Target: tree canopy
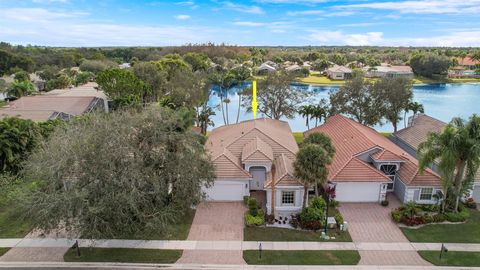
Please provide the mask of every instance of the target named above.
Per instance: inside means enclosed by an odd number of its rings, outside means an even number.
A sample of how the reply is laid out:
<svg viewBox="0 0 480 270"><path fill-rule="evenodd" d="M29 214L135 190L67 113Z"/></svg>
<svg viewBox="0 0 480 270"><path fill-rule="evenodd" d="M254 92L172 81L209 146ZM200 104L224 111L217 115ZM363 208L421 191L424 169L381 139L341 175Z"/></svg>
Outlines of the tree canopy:
<svg viewBox="0 0 480 270"><path fill-rule="evenodd" d="M118 111L112 114L90 115L55 132L50 139L34 152L26 163L23 173L26 180L35 183L36 188L26 200L25 206L36 227L48 231L62 225L69 231L75 231L83 237L98 239L124 237L155 232L168 232L169 226L180 218L193 205L199 203L203 195L201 188L212 183L214 176L214 167L206 154L199 135L189 130L191 120L186 119L181 111L173 111L156 107L149 107L138 113L127 111Z"/></svg>

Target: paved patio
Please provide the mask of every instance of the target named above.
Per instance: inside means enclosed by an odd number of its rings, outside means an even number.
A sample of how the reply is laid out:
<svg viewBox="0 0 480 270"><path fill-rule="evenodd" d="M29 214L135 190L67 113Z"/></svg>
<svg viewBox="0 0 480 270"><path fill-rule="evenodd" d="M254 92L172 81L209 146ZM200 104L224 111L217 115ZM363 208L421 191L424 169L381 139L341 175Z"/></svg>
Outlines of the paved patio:
<svg viewBox="0 0 480 270"><path fill-rule="evenodd" d="M391 210L401 205L397 198L393 194L389 194L388 199L390 203L388 207L384 207L377 203L342 203L339 209L345 220L348 224L348 229L354 243L371 242L390 243L394 242L401 243L410 243L396 224L392 220L390 214ZM420 257L416 251L360 251L361 259L359 264L368 265L432 265Z"/></svg>
<svg viewBox="0 0 480 270"><path fill-rule="evenodd" d="M243 230L244 224L243 219L245 208L242 202L203 202L198 207L189 233L188 240L206 240L239 241L243 241ZM240 250L184 250L182 256L177 263L184 264L245 264L243 257L243 252Z"/></svg>

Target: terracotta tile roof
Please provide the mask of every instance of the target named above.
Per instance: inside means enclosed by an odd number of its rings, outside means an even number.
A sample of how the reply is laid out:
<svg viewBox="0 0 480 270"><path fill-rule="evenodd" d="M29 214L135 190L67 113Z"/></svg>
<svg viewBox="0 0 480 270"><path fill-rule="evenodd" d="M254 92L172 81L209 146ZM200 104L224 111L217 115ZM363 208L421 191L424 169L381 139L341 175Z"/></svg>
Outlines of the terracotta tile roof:
<svg viewBox="0 0 480 270"><path fill-rule="evenodd" d="M71 97L57 96L41 96L31 96L21 97L20 99L10 102L8 107L0 109L0 115L4 114L7 115L17 115L21 117L39 121L47 121L51 114L46 112L60 112L75 116L84 113L89 107L96 97L92 96Z"/></svg>
<svg viewBox="0 0 480 270"><path fill-rule="evenodd" d="M342 115L336 115L329 117L323 125L309 130L304 133L305 137L314 132L323 132L330 137L337 151L329 168L329 179L335 179L342 180L336 175L342 175L342 170L348 170L343 174L348 176L350 181L356 180L363 182L365 178L364 173L373 173L369 171L359 171L356 176L350 166L359 167L359 162L352 162L352 159L356 159L358 155L370 152L374 153L379 151L384 153L378 154L379 157L392 158L400 158L403 162L400 169L399 174L402 180L405 184L410 186L421 185L428 182L436 185L440 185L440 177L428 168L422 176L418 175L418 161L395 144L388 139L371 128L362 125ZM375 167L371 166L372 169L379 172Z"/></svg>
<svg viewBox="0 0 480 270"><path fill-rule="evenodd" d="M393 135L409 145L415 149L417 149L421 143L427 140L428 134L433 132L436 133L441 132L446 125L446 123L434 118L427 115L422 114L415 117L412 123L409 127L402 129L393 134Z"/></svg>
<svg viewBox="0 0 480 270"><path fill-rule="evenodd" d="M214 164L216 170L216 174L217 178L230 178L241 179L246 178L248 179L252 177L250 173L244 170L241 163L239 158L235 157L228 149L224 148L221 152L214 154L216 155L211 157Z"/></svg>
<svg viewBox="0 0 480 270"><path fill-rule="evenodd" d="M377 161L402 161L403 163L403 158L395 154L388 150L384 149L383 150L376 152L370 156Z"/></svg>
<svg viewBox="0 0 480 270"><path fill-rule="evenodd" d="M480 65L480 61L473 60L471 57L466 57L464 58L457 58L458 64L462 66L471 66Z"/></svg>
<svg viewBox="0 0 480 270"><path fill-rule="evenodd" d="M275 186L286 186L297 185L301 185L303 184L294 177L294 172L293 161L287 157L283 153L274 160L275 175L274 173L275 182ZM267 175L267 180L264 187L270 187L272 180L271 174Z"/></svg>
<svg viewBox="0 0 480 270"><path fill-rule="evenodd" d="M266 143L256 136L254 139L253 139L243 147L241 158L242 158L242 161L253 160L266 160L273 161L274 157L272 148Z"/></svg>
<svg viewBox="0 0 480 270"><path fill-rule="evenodd" d="M298 151L298 146L294 138L288 123L284 121L264 118L260 119L244 121L237 124L228 125L216 128L209 135L205 146L207 150L214 159L222 154L227 150L235 160L236 164L241 167L241 160L244 155L247 156L256 150L272 160L283 154L289 159L294 160L296 152ZM229 170L223 166L232 166L232 164L226 163L217 164L217 170ZM230 178L241 177L245 176L246 171L242 172L237 171L236 175L231 174Z"/></svg>
<svg viewBox="0 0 480 270"><path fill-rule="evenodd" d="M334 181L339 182L343 181L346 182L370 182L374 181L383 182L387 182L391 179L373 167L365 162L355 157L348 161L343 168L336 173L338 174L333 175L330 181Z"/></svg>
<svg viewBox="0 0 480 270"><path fill-rule="evenodd" d="M336 65L332 67L327 69L328 72L337 72L350 73L353 71L350 68L343 66Z"/></svg>

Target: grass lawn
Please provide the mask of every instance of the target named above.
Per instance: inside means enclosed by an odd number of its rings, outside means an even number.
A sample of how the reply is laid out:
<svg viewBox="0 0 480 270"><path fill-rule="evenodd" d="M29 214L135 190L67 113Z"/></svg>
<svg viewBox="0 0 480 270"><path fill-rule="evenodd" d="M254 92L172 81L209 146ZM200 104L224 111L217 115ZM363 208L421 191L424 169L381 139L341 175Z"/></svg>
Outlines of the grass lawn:
<svg viewBox="0 0 480 270"><path fill-rule="evenodd" d="M0 248L0 257L7 252L10 248Z"/></svg>
<svg viewBox="0 0 480 270"><path fill-rule="evenodd" d="M134 235L124 236L120 236L116 239L122 239L145 240L185 240L187 239L192 222L195 215L195 210L191 209L187 214L182 216L180 220L175 224L169 227L169 232L165 233L157 232L143 232Z"/></svg>
<svg viewBox="0 0 480 270"><path fill-rule="evenodd" d="M31 225L28 220L23 219L22 213L16 212L14 206L6 206L0 210L0 238L21 238L28 234L32 229Z"/></svg>
<svg viewBox="0 0 480 270"><path fill-rule="evenodd" d="M244 241L324 241L320 239L321 231L316 232L310 231L305 231L290 229L283 228L263 227L244 227ZM327 241L331 242L351 242L352 240L348 232L341 232L336 229L332 229L328 230L328 235L335 236L336 239Z"/></svg>
<svg viewBox="0 0 480 270"><path fill-rule="evenodd" d="M385 137L389 137L392 133L393 132L379 132Z"/></svg>
<svg viewBox="0 0 480 270"><path fill-rule="evenodd" d="M182 255L182 250L169 250L147 249L116 248L81 248L81 256L77 257L75 249L69 249L64 255L64 260L67 262L112 262L135 263L175 263Z"/></svg>
<svg viewBox="0 0 480 270"><path fill-rule="evenodd" d="M262 258L259 260L259 251L255 250L247 250L243 252L243 257L248 264L255 265L354 265L358 264L360 257L359 253L356 251L286 251L266 250L262 251Z"/></svg>
<svg viewBox="0 0 480 270"><path fill-rule="evenodd" d="M293 135L298 145L300 145L303 141L303 132L293 132Z"/></svg>
<svg viewBox="0 0 480 270"><path fill-rule="evenodd" d="M437 266L452 266L475 267L480 267L480 252L469 252L449 251L443 254L441 261L439 258L439 251L419 251L419 254L426 260Z"/></svg>
<svg viewBox="0 0 480 270"><path fill-rule="evenodd" d="M428 225L418 229L402 228L402 231L411 242L434 242L457 243L480 243L480 211L474 210L470 210L470 218L466 223L460 224L436 224Z"/></svg>
<svg viewBox="0 0 480 270"><path fill-rule="evenodd" d="M336 85L343 84L346 82L343 80L332 80L327 77L322 75L311 74L307 77L301 78L297 78L297 81L303 83L311 84L330 85Z"/></svg>

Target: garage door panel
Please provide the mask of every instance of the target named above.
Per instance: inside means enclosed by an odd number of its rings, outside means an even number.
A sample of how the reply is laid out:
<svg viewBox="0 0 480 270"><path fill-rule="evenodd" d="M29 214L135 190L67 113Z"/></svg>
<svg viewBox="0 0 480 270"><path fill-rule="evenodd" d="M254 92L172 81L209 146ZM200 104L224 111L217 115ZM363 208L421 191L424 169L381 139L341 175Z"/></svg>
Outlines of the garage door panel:
<svg viewBox="0 0 480 270"><path fill-rule="evenodd" d="M381 183L375 183L367 182L357 183L349 182L347 183L337 183L336 192L336 200L343 202L378 202L379 198Z"/></svg>
<svg viewBox="0 0 480 270"><path fill-rule="evenodd" d="M213 186L209 188L204 188L204 193L205 191L207 201L242 201L245 194L245 183L238 181L215 181Z"/></svg>

